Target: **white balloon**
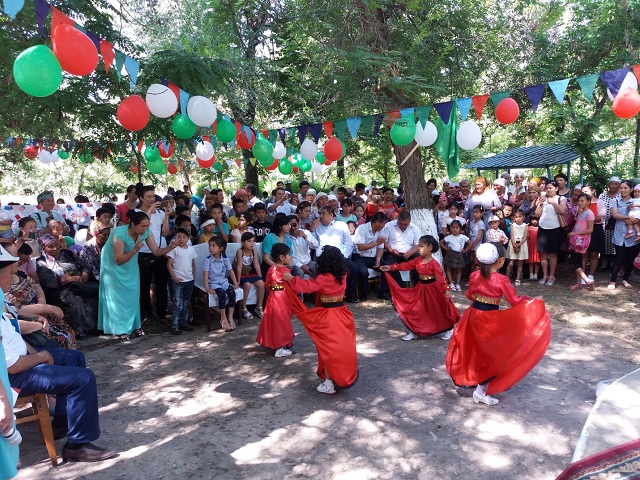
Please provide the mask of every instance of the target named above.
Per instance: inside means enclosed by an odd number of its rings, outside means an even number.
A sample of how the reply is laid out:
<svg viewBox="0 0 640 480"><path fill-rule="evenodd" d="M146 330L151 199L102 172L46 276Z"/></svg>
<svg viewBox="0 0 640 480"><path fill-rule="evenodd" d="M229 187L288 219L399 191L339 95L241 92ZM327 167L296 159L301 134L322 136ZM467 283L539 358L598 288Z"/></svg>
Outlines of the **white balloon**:
<svg viewBox="0 0 640 480"><path fill-rule="evenodd" d="M49 163L53 161L53 157L52 156L48 151L43 149L44 150L40 150L38 154L38 158L41 163L45 164Z"/></svg>
<svg viewBox="0 0 640 480"><path fill-rule="evenodd" d="M314 159L318 151L316 143L312 139L306 138L302 144L300 149L300 153L303 158L310 161Z"/></svg>
<svg viewBox="0 0 640 480"><path fill-rule="evenodd" d="M637 91L638 87L638 80L633 72L628 72L625 77L620 87L619 92L620 92L626 88L631 88ZM615 98L611 91L607 88L607 93L611 101Z"/></svg>
<svg viewBox="0 0 640 480"><path fill-rule="evenodd" d="M277 141L273 150L273 154L272 154L274 158L279 159L283 158L286 154L286 149L283 143L279 141Z"/></svg>
<svg viewBox="0 0 640 480"><path fill-rule="evenodd" d="M471 150L478 147L482 139L482 134L478 125L473 120L468 120L461 124L457 133L456 138L458 145L465 150Z"/></svg>
<svg viewBox="0 0 640 480"><path fill-rule="evenodd" d="M56 162L59 160L58 150L56 150L51 153L51 162L55 163Z"/></svg>
<svg viewBox="0 0 640 480"><path fill-rule="evenodd" d="M314 160L312 163L311 173L320 173L322 170L322 165L318 162Z"/></svg>
<svg viewBox="0 0 640 480"><path fill-rule="evenodd" d="M438 134L436 126L431 122L427 121L423 129L421 122L416 122L416 131L415 140L418 145L426 147L432 145L437 139Z"/></svg>
<svg viewBox="0 0 640 480"><path fill-rule="evenodd" d="M217 111L215 106L211 100L202 96L192 96L187 103L187 113L192 122L201 127L210 127L217 118Z"/></svg>
<svg viewBox="0 0 640 480"><path fill-rule="evenodd" d="M214 154L214 149L211 143L207 141L204 141L197 144L196 149L196 157L202 160L210 160Z"/></svg>
<svg viewBox="0 0 640 480"><path fill-rule="evenodd" d="M147 91L145 99L150 112L155 116L159 118L167 118L173 115L177 111L178 105L178 100L175 94L168 87L161 84L151 84Z"/></svg>

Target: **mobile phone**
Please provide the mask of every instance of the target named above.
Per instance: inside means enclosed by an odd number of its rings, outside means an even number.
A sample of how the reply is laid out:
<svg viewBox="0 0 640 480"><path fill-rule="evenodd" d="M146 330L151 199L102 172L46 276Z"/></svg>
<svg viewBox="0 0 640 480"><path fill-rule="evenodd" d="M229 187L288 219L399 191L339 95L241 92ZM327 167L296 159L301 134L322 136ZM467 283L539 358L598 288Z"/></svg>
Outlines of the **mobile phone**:
<svg viewBox="0 0 640 480"><path fill-rule="evenodd" d="M164 200L160 202L161 206L161 208L166 208L168 206L169 202L166 200Z"/></svg>

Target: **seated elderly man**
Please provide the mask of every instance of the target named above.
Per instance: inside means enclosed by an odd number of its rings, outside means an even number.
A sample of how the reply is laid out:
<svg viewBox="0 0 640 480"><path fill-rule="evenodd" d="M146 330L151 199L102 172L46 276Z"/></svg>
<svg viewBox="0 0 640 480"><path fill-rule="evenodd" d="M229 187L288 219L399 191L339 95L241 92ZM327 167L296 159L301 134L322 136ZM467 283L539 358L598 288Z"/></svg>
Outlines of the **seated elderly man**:
<svg viewBox="0 0 640 480"><path fill-rule="evenodd" d="M52 218L61 222L63 226L63 234L65 235L69 234L69 228L61 214L57 211L53 193L50 191L44 191L37 196L37 202L40 209L32 214L32 216L36 222L38 231L45 231L48 227L48 219Z"/></svg>
<svg viewBox="0 0 640 480"><path fill-rule="evenodd" d="M383 247L386 239L382 233L388 219L384 212L377 212L372 218L370 222L364 224L357 227L353 240L355 248L351 258L358 268L358 279L360 286L360 299L365 300L368 298L369 290L368 268L378 268L383 254Z"/></svg>
<svg viewBox="0 0 640 480"><path fill-rule="evenodd" d="M4 299L4 291L9 290L18 260L0 246L0 300L4 305L4 311L0 320L0 336L4 348L10 383L13 388L18 389L22 395L41 393L56 395L56 404L53 424L55 433L67 437L67 441L62 450L63 461L79 461L92 462L104 460L114 456L117 452L98 447L91 443L99 438L100 434L96 380L92 371L86 367L85 359L82 353L76 350L56 349L36 349L25 343L20 334L18 324L18 314L14 305Z"/></svg>

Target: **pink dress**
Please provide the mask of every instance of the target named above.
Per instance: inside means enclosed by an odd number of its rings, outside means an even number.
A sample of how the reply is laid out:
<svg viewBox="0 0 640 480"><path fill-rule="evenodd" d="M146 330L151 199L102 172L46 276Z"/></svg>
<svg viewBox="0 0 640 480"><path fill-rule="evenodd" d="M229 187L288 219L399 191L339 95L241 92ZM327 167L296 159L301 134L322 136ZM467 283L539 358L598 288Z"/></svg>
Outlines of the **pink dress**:
<svg viewBox="0 0 640 480"><path fill-rule="evenodd" d="M528 246L528 258L525 263L531 264L540 262L540 257L537 246L537 242L538 228L530 225L528 228L528 238L527 242Z"/></svg>

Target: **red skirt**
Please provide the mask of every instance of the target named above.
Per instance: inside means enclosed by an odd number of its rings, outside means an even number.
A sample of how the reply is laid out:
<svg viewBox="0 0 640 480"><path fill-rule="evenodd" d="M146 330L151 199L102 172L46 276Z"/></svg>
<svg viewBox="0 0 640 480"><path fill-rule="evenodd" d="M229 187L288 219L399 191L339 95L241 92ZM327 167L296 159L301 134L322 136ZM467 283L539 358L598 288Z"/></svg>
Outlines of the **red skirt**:
<svg viewBox="0 0 640 480"><path fill-rule="evenodd" d="M504 391L510 388L523 378L544 356L551 338L550 318L543 301L533 299L506 310L483 311L471 307L466 310L456 328L449 344L446 360L447 371L456 385L463 387L472 387L490 381L487 393L492 394Z"/></svg>
<svg viewBox="0 0 640 480"><path fill-rule="evenodd" d="M427 284L419 282L414 288L401 288L390 274L385 273L396 310L404 325L413 333L420 336L427 336L450 330L460 318L460 314L452 300L447 298L440 290L436 282Z"/></svg>
<svg viewBox="0 0 640 480"><path fill-rule="evenodd" d="M277 290L275 291L270 291L266 304L263 317L260 325L256 340L261 346L276 350L283 347L291 347L295 335L291 321L292 314L285 290Z"/></svg>
<svg viewBox="0 0 640 480"><path fill-rule="evenodd" d="M287 285L285 287L293 312L299 319L315 344L318 355L318 364L317 373L320 378L326 379L325 369L335 384L343 388L351 387L358 378L358 367L356 347L356 335L353 315L346 306L331 308L317 307L309 309L302 303L293 290Z"/></svg>

